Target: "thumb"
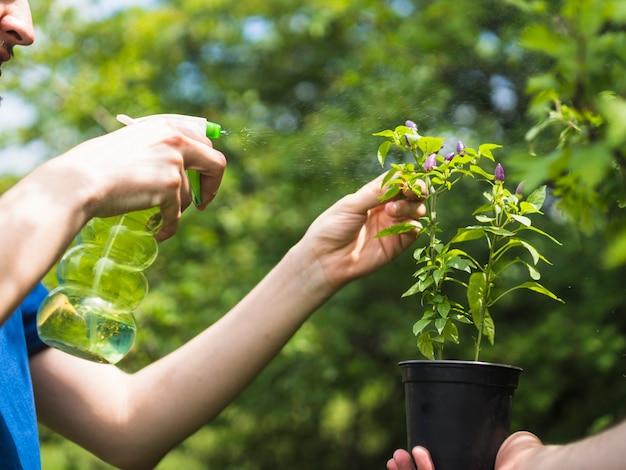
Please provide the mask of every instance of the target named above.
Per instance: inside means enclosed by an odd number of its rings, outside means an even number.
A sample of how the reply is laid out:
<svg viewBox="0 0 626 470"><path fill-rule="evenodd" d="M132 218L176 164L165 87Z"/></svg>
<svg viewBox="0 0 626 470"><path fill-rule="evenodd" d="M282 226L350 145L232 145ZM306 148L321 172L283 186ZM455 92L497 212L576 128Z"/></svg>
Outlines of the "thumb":
<svg viewBox="0 0 626 470"><path fill-rule="evenodd" d="M385 175L380 175L379 177L369 182L353 193L345 197L343 200L350 203L353 210L358 213L365 213L371 209L382 205L380 198L383 194L382 182Z"/></svg>
<svg viewBox="0 0 626 470"><path fill-rule="evenodd" d="M543 444L537 436L529 432L521 431L513 434L506 439L502 445L497 455L495 468L498 470L506 470L513 469L518 461L519 462L523 455L538 448L543 447Z"/></svg>

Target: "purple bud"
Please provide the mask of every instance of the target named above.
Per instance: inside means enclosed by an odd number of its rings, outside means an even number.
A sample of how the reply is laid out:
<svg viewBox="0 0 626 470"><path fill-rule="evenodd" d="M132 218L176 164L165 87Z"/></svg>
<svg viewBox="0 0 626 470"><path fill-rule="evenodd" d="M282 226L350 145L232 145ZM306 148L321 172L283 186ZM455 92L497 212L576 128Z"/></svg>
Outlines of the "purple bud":
<svg viewBox="0 0 626 470"><path fill-rule="evenodd" d="M455 154L456 156L455 152L450 152L445 156L444 160L447 164L448 163L454 158Z"/></svg>
<svg viewBox="0 0 626 470"><path fill-rule="evenodd" d="M436 167L436 157L437 157L436 153L431 153L427 158L424 163L424 170L426 171L430 171Z"/></svg>
<svg viewBox="0 0 626 470"><path fill-rule="evenodd" d="M498 163L495 169L494 175L495 179L496 182L500 182L500 183L504 182L505 176L504 171L502 165Z"/></svg>
<svg viewBox="0 0 626 470"><path fill-rule="evenodd" d="M405 125L407 127L415 130L416 132L418 129L418 127L416 123L411 120L406 120Z"/></svg>
<svg viewBox="0 0 626 470"><path fill-rule="evenodd" d="M402 137L404 137L405 144L407 148L410 148L411 146L408 136L406 134Z"/></svg>
<svg viewBox="0 0 626 470"><path fill-rule="evenodd" d="M525 181L521 181L518 185L516 189L515 194L517 197L521 199L522 195L523 197L524 185Z"/></svg>
<svg viewBox="0 0 626 470"><path fill-rule="evenodd" d="M458 141L456 147L456 153L460 155L464 153L465 146L463 142L462 141Z"/></svg>

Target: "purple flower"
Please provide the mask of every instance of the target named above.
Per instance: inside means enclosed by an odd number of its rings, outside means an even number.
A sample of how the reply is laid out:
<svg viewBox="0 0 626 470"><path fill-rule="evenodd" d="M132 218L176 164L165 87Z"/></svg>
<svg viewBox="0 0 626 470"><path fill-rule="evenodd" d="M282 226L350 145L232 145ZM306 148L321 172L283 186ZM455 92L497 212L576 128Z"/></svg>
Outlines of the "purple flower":
<svg viewBox="0 0 626 470"><path fill-rule="evenodd" d="M412 129L416 131L418 130L418 127L416 123L411 120L406 120L405 125L407 127Z"/></svg>
<svg viewBox="0 0 626 470"><path fill-rule="evenodd" d="M436 166L436 157L437 157L436 153L431 153L426 159L423 166L425 171L429 171L433 170Z"/></svg>
<svg viewBox="0 0 626 470"><path fill-rule="evenodd" d="M447 164L448 163L454 158L455 154L456 156L455 152L450 152L445 156L444 160Z"/></svg>
<svg viewBox="0 0 626 470"><path fill-rule="evenodd" d="M464 152L465 146L463 142L462 141L458 141L456 146L456 150L457 154L462 155Z"/></svg>
<svg viewBox="0 0 626 470"><path fill-rule="evenodd" d="M500 183L504 182L505 176L504 171L502 165L498 163L495 169L494 175L495 179L496 182L500 182Z"/></svg>

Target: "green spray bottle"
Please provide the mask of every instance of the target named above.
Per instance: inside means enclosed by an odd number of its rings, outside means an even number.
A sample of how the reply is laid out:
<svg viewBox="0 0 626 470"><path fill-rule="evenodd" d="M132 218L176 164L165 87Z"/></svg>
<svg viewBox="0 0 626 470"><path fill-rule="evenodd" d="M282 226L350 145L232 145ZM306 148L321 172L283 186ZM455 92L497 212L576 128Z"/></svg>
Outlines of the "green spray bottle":
<svg viewBox="0 0 626 470"><path fill-rule="evenodd" d="M115 364L125 356L132 346L136 335L136 323L133 313L143 301L148 291L148 282L143 271L153 263L158 253L158 245L154 236L162 225L161 210L157 207L107 218L92 218L77 235L77 244L66 252L59 263L57 271L59 286L51 291L40 307L37 316L37 327L40 338L48 345L82 358L101 363ZM168 119L176 124L204 134L211 138L218 138L222 127L203 118L168 114L134 119L120 114L117 119L125 125L156 117ZM197 171L187 170L195 206L202 205L200 177Z"/></svg>

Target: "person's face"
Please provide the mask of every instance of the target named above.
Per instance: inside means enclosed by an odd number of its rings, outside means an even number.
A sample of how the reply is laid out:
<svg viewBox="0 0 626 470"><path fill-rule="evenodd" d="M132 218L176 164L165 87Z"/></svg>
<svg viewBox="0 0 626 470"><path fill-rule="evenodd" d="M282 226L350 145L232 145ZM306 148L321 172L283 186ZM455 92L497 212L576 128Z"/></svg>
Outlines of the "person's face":
<svg viewBox="0 0 626 470"><path fill-rule="evenodd" d="M33 43L34 39L34 32L29 4L28 0L0 0L0 66L11 58L13 54L13 49L15 45L27 46Z"/></svg>

